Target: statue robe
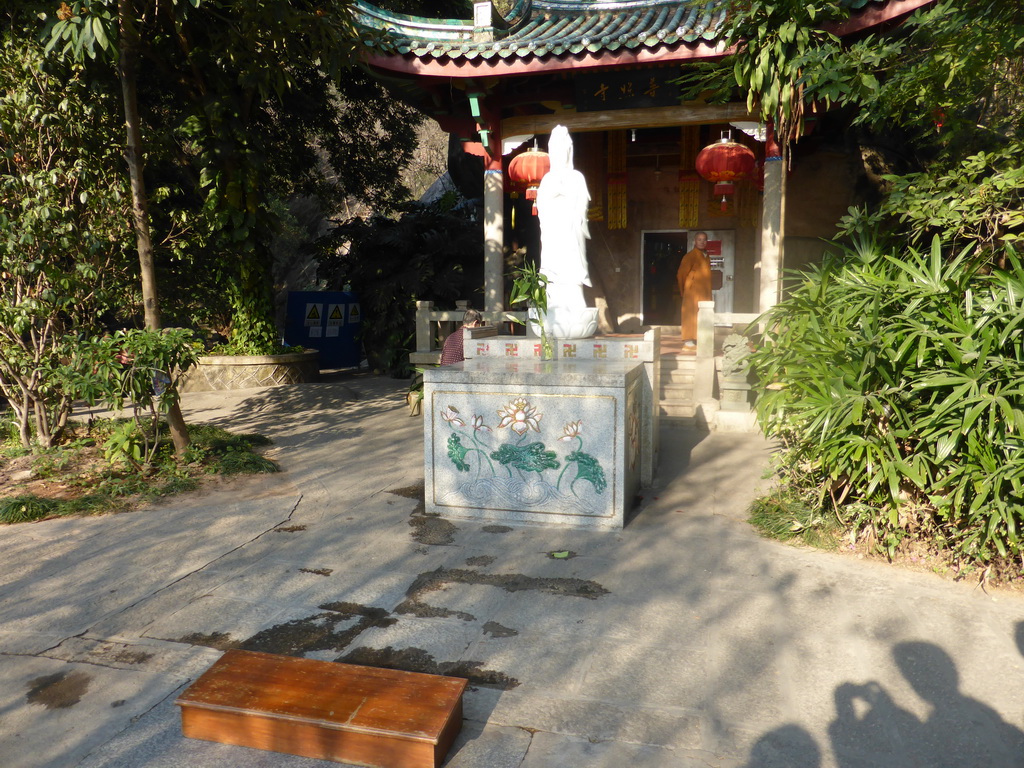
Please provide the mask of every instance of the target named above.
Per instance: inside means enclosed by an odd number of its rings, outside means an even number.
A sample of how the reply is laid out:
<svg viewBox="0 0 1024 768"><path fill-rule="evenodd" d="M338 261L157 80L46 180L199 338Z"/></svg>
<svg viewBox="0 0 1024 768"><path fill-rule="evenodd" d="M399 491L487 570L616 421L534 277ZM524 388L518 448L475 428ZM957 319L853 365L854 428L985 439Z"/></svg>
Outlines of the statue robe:
<svg viewBox="0 0 1024 768"><path fill-rule="evenodd" d="M564 126L555 126L549 142L550 170L540 182L536 201L541 232L541 271L549 280L549 306L560 304L560 296L578 294L578 299L569 303L583 305L581 285L591 286L586 255L586 241L590 236L587 220L587 210L590 197L583 174L573 168L573 147L568 131Z"/></svg>

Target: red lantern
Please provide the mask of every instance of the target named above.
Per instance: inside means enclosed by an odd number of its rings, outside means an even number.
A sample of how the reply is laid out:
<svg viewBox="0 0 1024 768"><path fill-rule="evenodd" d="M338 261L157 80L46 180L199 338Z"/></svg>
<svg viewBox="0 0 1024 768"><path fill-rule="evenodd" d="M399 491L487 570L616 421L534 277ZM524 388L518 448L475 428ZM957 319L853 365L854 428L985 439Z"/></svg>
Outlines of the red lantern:
<svg viewBox="0 0 1024 768"><path fill-rule="evenodd" d="M722 196L721 208L724 212L727 207L727 195L734 193L734 183L749 177L755 166L756 159L752 149L731 140L730 132L724 132L720 141L704 148L697 156L695 163L696 170L703 179L715 183L714 194Z"/></svg>
<svg viewBox="0 0 1024 768"><path fill-rule="evenodd" d="M550 161L548 153L535 149L528 149L511 160L508 167L508 174L513 185L526 187L525 198L536 201L538 187L542 178L550 169ZM537 213L536 204L534 204L533 213Z"/></svg>

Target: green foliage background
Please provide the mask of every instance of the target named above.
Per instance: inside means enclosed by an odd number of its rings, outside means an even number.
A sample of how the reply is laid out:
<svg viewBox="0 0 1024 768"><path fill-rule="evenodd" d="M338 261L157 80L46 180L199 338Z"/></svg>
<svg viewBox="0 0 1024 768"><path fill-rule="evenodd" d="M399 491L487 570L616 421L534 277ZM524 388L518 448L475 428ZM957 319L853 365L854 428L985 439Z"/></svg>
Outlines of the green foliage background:
<svg viewBox="0 0 1024 768"><path fill-rule="evenodd" d="M229 353L258 354L276 351L278 335L274 326L271 299L272 244L282 233L297 231L286 204L297 195L312 197L329 213L357 200L383 212L391 209L408 194L396 180L415 148L414 131L419 118L354 68L355 33L345 3L324 7L301 0L273 3L208 0L159 3L149 0L129 5L129 17L114 0L77 0L46 13L48 46L56 53L84 60L95 78L108 75L114 63L122 74L129 53L138 58L139 108L146 151L146 179L162 286L167 286L170 322L196 321L230 331ZM132 34L117 31L125 18Z"/></svg>
<svg viewBox="0 0 1024 768"><path fill-rule="evenodd" d="M483 223L467 210L453 211L451 199L443 198L433 205L412 204L396 219L379 216L352 219L335 228L321 243L319 275L330 287L339 288L349 283L359 297L362 309L362 340L371 368L403 379L411 374L407 356L415 349L415 309L417 300L432 300L441 308L452 308L456 299L465 298L471 286L482 286L480 247Z"/></svg>
<svg viewBox="0 0 1024 768"><path fill-rule="evenodd" d="M779 104L763 97L765 84L753 77L760 67L788 73L789 94L799 97L789 116L818 104L847 109L853 134L861 143L882 142L899 148L899 162L890 164L877 204L852 209L840 224L834 255L802 274L788 276L786 299L760 319L765 334L750 361L760 380L758 415L764 432L783 443L777 462L779 487L754 505L757 525L777 536L817 532L874 542L891 556L908 540L918 540L964 563L998 564L1019 572L1020 529L1024 519L1024 465L1020 457L1024 396L1024 288L1020 244L1024 231L1024 177L1019 160L1024 149L1024 13L1017 3L944 1L918 12L901 28L846 43L825 35L806 38L807 45L771 47L768 39L782 34L779 24L751 38L765 43L745 47L717 75L720 89L749 86L765 117L786 120ZM788 1L744 3L746 25L787 7L806 20L817 13L833 19L835 3L813 3L800 10Z"/></svg>
<svg viewBox="0 0 1024 768"><path fill-rule="evenodd" d="M82 395L83 373L107 366L107 358L87 359L88 339L142 324L138 258L130 222L131 197L125 165L124 111L121 88L127 48L138 58L137 79L148 205L165 324L229 332L228 353L253 354L277 351L278 334L272 317L272 243L298 231L288 205L300 196L328 214L359 203L383 212L393 210L408 194L396 180L415 149L416 116L352 67L353 35L345 3L326 10L307 2L245 3L234 0L144 1L120 6L112 0L78 0L65 4L16 0L0 10L0 85L0 354L0 390L15 408L20 441L50 446L61 440L72 401ZM119 32L118 21L127 8L130 35Z"/></svg>
<svg viewBox="0 0 1024 768"><path fill-rule="evenodd" d="M90 80L80 66L44 61L40 48L23 34L24 29L7 26L0 29L0 391L14 409L20 441L27 445L34 435L44 447L60 441L74 398L82 396L76 385L78 340L100 332L123 308L138 303L137 264L131 249L126 182L121 154L108 138L118 127L118 103L105 84Z"/></svg>

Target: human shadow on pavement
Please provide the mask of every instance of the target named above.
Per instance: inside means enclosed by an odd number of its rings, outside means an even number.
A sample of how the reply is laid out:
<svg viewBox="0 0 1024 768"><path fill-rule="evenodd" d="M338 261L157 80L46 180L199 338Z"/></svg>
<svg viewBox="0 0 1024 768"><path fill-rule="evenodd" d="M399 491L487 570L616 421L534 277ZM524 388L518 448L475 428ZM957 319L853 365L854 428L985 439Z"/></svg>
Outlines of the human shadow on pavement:
<svg viewBox="0 0 1024 768"><path fill-rule="evenodd" d="M993 708L961 693L957 668L949 654L934 643L911 641L898 643L893 649L893 657L902 675L921 699L929 705L930 713L922 720L898 706L886 690L875 681L860 685L845 682L835 690L836 718L828 729L837 763L842 768L866 766L919 766L923 768L998 768L1024 765L1024 732L1005 722Z"/></svg>
<svg viewBox="0 0 1024 768"><path fill-rule="evenodd" d="M819 768L821 764L821 752L812 735L802 727L792 724L787 724L766 733L752 747L749 759L743 768Z"/></svg>

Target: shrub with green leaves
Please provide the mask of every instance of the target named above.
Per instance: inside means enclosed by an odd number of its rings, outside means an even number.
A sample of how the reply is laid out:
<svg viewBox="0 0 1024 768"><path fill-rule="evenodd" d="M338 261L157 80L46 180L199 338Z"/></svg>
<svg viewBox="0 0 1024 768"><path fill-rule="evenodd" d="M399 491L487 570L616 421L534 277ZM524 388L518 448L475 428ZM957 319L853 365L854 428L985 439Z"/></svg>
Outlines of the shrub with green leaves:
<svg viewBox="0 0 1024 768"><path fill-rule="evenodd" d="M786 300L767 313L764 341L750 359L762 387L756 411L765 434L780 439L784 447L780 464L783 483L816 488L819 506L833 512L848 528L867 528L891 555L905 536L927 536L968 562L1021 555L1020 530L1024 516L1024 286L1020 264L1007 249L1007 270L990 270L972 258L973 246L953 258L945 258L937 238L928 252L885 253L866 241L844 259L828 259L803 275Z"/></svg>
<svg viewBox="0 0 1024 768"><path fill-rule="evenodd" d="M111 140L118 129L116 99L86 78L80 67L46 62L32 39L18 33L13 24L0 30L0 393L9 401L20 441L26 448L35 443L45 448L60 442L74 400L80 396L70 384L76 375L77 336L99 333L104 319L119 308L134 305L127 189L121 170L123 158Z"/></svg>
<svg viewBox="0 0 1024 768"><path fill-rule="evenodd" d="M137 468L153 463L161 442L161 416L165 415L178 398L178 387L187 369L195 363L200 347L191 330L169 328L158 331L139 329L122 330L100 338L80 342L78 354L88 363L80 368L74 388L84 400L92 404L100 403L114 410L131 409L133 419L113 429L104 447L108 461L119 457Z"/></svg>

